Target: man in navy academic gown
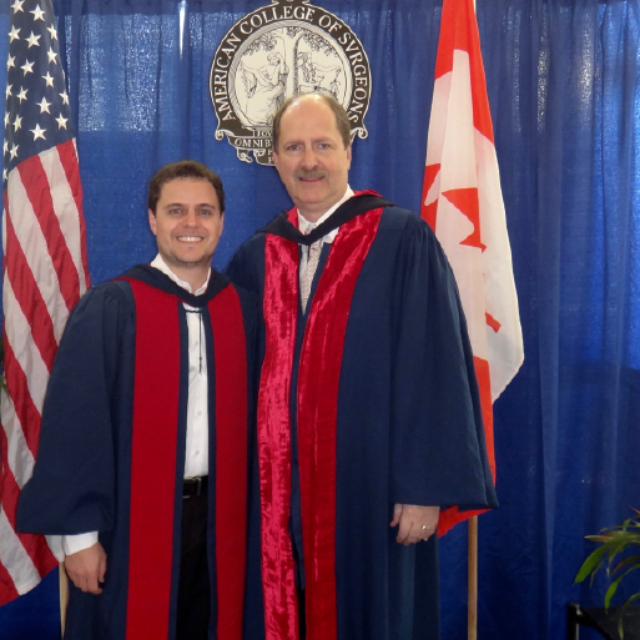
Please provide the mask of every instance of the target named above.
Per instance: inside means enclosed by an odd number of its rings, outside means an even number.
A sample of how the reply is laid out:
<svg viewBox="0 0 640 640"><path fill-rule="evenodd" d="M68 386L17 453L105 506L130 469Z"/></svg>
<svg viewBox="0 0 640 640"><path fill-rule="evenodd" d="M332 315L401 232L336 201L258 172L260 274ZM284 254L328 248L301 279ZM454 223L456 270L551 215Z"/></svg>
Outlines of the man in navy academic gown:
<svg viewBox="0 0 640 640"><path fill-rule="evenodd" d="M431 640L439 638L439 605L436 531L440 510L455 506L465 509L495 507L497 503L486 454L477 384L465 322L452 272L434 234L416 214L391 205L372 191L353 193L347 182L352 155L349 122L343 108L328 95L312 94L288 99L273 119L273 161L295 205L243 245L229 264L228 273L235 283L259 294L263 302L263 322L259 331L263 361L258 404L258 454L260 479L262 600L267 640ZM261 597L250 597L249 605L260 604ZM249 620L263 620L257 612Z"/></svg>
<svg viewBox="0 0 640 640"><path fill-rule="evenodd" d="M241 640L246 558L247 485L252 396L251 365L256 327L252 299L209 266L224 226L224 194L220 178L201 163L185 161L164 166L150 181L148 220L160 252L150 265L137 265L122 277L91 289L73 310L59 348L44 403L39 454L32 479L25 486L19 503L18 526L22 531L63 536L66 571L71 581L65 638L75 640L174 640Z"/></svg>

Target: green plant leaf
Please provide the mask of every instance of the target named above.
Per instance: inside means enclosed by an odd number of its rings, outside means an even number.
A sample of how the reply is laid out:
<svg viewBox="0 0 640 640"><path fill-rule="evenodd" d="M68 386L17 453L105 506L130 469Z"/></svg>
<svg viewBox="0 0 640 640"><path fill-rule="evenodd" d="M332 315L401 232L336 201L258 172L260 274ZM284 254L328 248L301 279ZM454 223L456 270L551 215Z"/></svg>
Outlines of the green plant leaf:
<svg viewBox="0 0 640 640"><path fill-rule="evenodd" d="M612 571L613 575L614 574L621 570L628 565L634 563L638 563L632 569L640 568L640 556L636 555L637 556L631 556L619 562L616 566Z"/></svg>
<svg viewBox="0 0 640 640"><path fill-rule="evenodd" d="M608 610L611 598L615 593L619 584L620 584L621 580L634 570L635 567L631 567L621 574L617 579L612 582L607 591L605 595L605 606Z"/></svg>
<svg viewBox="0 0 640 640"><path fill-rule="evenodd" d="M604 600L605 607L608 611L612 596L614 595L617 589L620 582L625 574L624 574L612 582L606 592Z"/></svg>
<svg viewBox="0 0 640 640"><path fill-rule="evenodd" d="M587 576L591 575L592 581L606 559L609 569L617 555L624 550L631 544L640 544L640 533L619 530L596 536L587 536L588 539L601 543L602 546L597 549L585 560L576 577L575 583L582 582Z"/></svg>
<svg viewBox="0 0 640 640"><path fill-rule="evenodd" d="M576 577L574 583L580 583L588 576L593 573L595 575L602 564L603 557L607 550L608 547L602 546L590 554L582 564Z"/></svg>
<svg viewBox="0 0 640 640"><path fill-rule="evenodd" d="M610 565L612 564L616 556L621 552L627 549L631 545L636 544L640 544L640 534L626 531L620 531L612 534L603 545L606 550L606 554Z"/></svg>
<svg viewBox="0 0 640 640"><path fill-rule="evenodd" d="M606 543L610 541L612 537L612 533L605 533L607 534L585 536L588 540L601 543Z"/></svg>
<svg viewBox="0 0 640 640"><path fill-rule="evenodd" d="M591 553L583 563L575 579L575 583L581 582L590 575L592 585L595 576L605 563L607 572L612 581L605 594L604 603L607 610L622 580L630 573L640 568L640 555L631 555L615 563L617 556L635 546L640 546L640 510L632 509L636 516L624 520L621 524L603 529L596 535L586 536L586 538L601 545L601 546ZM631 603L640 600L640 591L629 598L622 607L617 627L620 638L624 639L623 618L624 612Z"/></svg>

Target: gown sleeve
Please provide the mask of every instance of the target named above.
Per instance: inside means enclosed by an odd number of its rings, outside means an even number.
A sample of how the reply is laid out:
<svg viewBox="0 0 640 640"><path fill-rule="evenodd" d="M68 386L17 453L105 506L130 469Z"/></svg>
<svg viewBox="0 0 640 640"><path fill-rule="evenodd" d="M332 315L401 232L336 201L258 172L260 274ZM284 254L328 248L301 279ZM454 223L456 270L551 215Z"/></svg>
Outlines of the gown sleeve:
<svg viewBox="0 0 640 640"><path fill-rule="evenodd" d="M401 277L398 283L396 323L397 332L393 382L393 411L391 492L394 503L447 506L456 505L463 509L498 506L487 457L478 388L466 324L454 277L444 253L430 228L416 217L408 226L403 239Z"/></svg>
<svg viewBox="0 0 640 640"><path fill-rule="evenodd" d="M44 402L38 455L32 477L24 487L18 505L17 523L20 531L58 535L110 530L113 526L115 513L116 443L120 436L115 428L118 379L122 374L121 362L123 352L130 352L133 361L133 339L135 311L125 282L105 284L90 290L81 300L70 315L55 359Z"/></svg>

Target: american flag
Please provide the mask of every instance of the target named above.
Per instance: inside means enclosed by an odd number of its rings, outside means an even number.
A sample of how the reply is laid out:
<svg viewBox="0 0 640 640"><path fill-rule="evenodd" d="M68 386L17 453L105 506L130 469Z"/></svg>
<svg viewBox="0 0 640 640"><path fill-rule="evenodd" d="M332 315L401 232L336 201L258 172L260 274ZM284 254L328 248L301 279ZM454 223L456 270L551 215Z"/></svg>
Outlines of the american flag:
<svg viewBox="0 0 640 640"><path fill-rule="evenodd" d="M20 491L31 475L37 453L43 400L54 357L68 314L89 285L82 204L82 193L71 113L52 6L50 0L14 0L10 7L10 25L7 70L3 181L4 191L3 241L4 245L3 299L4 313L4 369L7 391L1 394L0 413L0 605L34 588L44 575L57 565L62 556L59 538L15 532L16 507Z"/></svg>

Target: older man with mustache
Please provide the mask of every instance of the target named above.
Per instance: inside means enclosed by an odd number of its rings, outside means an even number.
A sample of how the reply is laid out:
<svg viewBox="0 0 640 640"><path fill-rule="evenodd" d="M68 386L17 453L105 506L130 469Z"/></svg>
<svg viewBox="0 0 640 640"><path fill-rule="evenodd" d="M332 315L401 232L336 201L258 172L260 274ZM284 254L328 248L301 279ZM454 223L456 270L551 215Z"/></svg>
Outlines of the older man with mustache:
<svg viewBox="0 0 640 640"><path fill-rule="evenodd" d="M465 322L452 273L434 234L418 216L390 204L372 191L354 192L347 183L352 158L349 121L343 107L325 93L291 97L276 114L273 124L273 159L294 205L241 247L227 270L232 280L262 297L263 319L261 331L263 357L258 414L258 428L264 621L267 640L392 640L439 638L437 546L436 532L440 508L456 505L464 509L497 506L486 454L477 386ZM261 601L259 593L248 601L250 606ZM263 621L257 612L249 619Z"/></svg>

